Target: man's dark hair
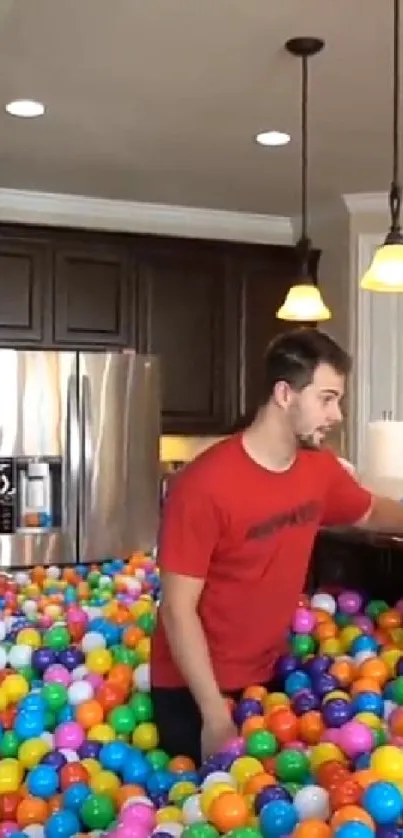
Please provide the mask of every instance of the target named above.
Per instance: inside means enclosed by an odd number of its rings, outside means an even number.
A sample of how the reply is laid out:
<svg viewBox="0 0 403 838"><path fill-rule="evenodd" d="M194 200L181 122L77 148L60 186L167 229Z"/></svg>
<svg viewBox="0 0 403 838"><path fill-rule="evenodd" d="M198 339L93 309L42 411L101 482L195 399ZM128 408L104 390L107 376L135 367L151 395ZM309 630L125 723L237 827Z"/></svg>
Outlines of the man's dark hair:
<svg viewBox="0 0 403 838"><path fill-rule="evenodd" d="M325 333L310 327L303 327L282 333L275 337L268 346L265 357L262 403L266 402L271 398L276 384L281 381L286 381L294 391L301 391L312 382L315 371L320 364L326 364L333 368L338 374L345 376L351 371L351 358L332 338Z"/></svg>

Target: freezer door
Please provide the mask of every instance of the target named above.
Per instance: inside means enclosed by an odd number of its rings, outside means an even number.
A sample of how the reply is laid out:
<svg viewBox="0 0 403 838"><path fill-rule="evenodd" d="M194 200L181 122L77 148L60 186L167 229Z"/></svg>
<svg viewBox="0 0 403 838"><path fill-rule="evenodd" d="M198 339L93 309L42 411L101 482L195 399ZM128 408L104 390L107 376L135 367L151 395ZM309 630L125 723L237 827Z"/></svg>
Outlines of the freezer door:
<svg viewBox="0 0 403 838"><path fill-rule="evenodd" d="M77 561L77 536L79 441L78 429L78 387L76 354L68 352L64 353L25 351L2 349L0 353L0 379L2 390L0 402L0 458L57 458L60 467L59 480L61 519L57 528L41 532L34 528L11 535L0 535L0 568L69 563Z"/></svg>
<svg viewBox="0 0 403 838"><path fill-rule="evenodd" d="M108 557L126 557L136 550L148 551L155 546L158 525L159 493L160 378L158 358L140 355L133 352L83 353L79 355L79 397L81 448L81 459L79 511L79 559L85 562L100 561Z"/></svg>

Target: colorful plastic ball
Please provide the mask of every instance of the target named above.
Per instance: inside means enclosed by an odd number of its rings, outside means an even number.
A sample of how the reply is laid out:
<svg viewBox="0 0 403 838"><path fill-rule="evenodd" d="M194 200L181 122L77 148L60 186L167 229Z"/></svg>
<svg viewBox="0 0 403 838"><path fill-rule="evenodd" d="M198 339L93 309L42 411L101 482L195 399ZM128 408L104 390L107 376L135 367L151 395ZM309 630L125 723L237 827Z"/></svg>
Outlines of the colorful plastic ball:
<svg viewBox="0 0 403 838"><path fill-rule="evenodd" d="M366 810L378 824L383 825L393 824L397 823L403 813L403 798L401 793L397 787L391 783L383 782L376 782L368 787L365 791L363 796L362 803Z"/></svg>
<svg viewBox="0 0 403 838"><path fill-rule="evenodd" d="M261 832L264 838L279 838L291 834L298 821L297 811L291 802L283 800L274 800L266 805L261 812L259 818Z"/></svg>

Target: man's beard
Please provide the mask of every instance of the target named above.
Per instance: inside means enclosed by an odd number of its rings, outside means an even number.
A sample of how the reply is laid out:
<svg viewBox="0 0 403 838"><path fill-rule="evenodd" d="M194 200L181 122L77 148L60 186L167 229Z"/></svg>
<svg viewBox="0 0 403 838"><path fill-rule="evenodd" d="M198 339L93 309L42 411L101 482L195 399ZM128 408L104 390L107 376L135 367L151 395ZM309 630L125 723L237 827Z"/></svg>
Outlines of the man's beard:
<svg viewBox="0 0 403 838"><path fill-rule="evenodd" d="M322 447L322 440L320 443L316 443L314 439L313 434L307 435L297 435L297 444L300 449L316 451L320 451Z"/></svg>

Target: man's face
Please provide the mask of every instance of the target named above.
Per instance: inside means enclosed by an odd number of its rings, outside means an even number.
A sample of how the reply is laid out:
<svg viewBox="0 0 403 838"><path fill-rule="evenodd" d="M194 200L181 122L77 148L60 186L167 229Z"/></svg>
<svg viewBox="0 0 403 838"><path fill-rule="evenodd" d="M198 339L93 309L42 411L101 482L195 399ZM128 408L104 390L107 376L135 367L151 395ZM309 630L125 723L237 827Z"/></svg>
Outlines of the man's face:
<svg viewBox="0 0 403 838"><path fill-rule="evenodd" d="M339 374L331 367L326 364L320 364L315 371L312 382L300 392L290 391L288 403L286 409L289 422L298 446L316 449L320 447L330 431L342 421L341 401L344 394L345 382L344 377Z"/></svg>

